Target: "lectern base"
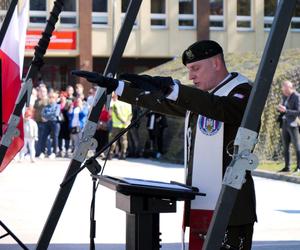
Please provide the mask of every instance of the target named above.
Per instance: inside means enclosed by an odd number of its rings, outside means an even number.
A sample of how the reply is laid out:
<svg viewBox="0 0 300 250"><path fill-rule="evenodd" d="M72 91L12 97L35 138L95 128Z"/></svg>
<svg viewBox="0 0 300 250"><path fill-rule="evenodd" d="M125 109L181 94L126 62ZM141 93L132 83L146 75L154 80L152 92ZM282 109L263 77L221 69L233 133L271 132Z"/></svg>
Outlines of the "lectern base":
<svg viewBox="0 0 300 250"><path fill-rule="evenodd" d="M168 183L146 180L127 178L118 179L118 178L107 176L96 176L101 184L116 191L116 207L126 212L126 250L159 250L161 246L160 244L159 219L159 213L171 213L176 212L176 201L183 200L190 200L194 199L196 195L206 195L199 192L198 188L191 187L178 183Z"/></svg>
<svg viewBox="0 0 300 250"><path fill-rule="evenodd" d="M159 250L161 246L160 244L159 219L159 213L165 212L176 212L176 201L167 200L159 199L152 197L138 196L128 195L124 195L120 193L116 193L116 207L126 212L126 250Z"/></svg>

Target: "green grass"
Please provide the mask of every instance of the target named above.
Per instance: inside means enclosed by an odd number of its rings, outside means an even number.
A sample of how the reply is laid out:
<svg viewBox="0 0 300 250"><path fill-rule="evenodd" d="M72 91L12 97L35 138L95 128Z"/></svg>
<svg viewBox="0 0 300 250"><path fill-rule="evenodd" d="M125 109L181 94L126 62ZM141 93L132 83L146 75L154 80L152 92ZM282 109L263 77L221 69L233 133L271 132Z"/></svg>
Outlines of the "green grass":
<svg viewBox="0 0 300 250"><path fill-rule="evenodd" d="M283 162L267 161L264 161L260 162L257 169L262 170L270 171L273 172L277 172L283 168L284 167L284 163ZM293 171L296 167L296 165L294 164L292 164L291 169L292 171L288 173L284 173L284 174L291 175L291 174L293 175L300 176L300 173L294 173Z"/></svg>

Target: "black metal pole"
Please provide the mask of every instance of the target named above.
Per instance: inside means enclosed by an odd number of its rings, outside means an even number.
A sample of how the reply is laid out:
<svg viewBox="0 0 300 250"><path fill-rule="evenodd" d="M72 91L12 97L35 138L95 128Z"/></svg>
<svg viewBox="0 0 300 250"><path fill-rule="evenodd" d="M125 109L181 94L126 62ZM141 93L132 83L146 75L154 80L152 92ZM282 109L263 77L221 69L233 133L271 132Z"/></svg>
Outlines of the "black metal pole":
<svg viewBox="0 0 300 250"><path fill-rule="evenodd" d="M79 147L70 163L64 178L63 182L79 170L82 163L85 160L89 147L92 143L92 138L95 133L98 120L101 111L106 101L106 96L105 89L99 89L96 93L95 99L87 122L84 128L82 138ZM127 42L135 20L139 10L142 0L131 0L131 2L121 29L117 41L104 73L104 75L110 75L113 77L116 71ZM39 239L36 249L41 250L47 249L59 219L70 193L75 180L75 177L67 183L67 184L60 188L58 192Z"/></svg>
<svg viewBox="0 0 300 250"><path fill-rule="evenodd" d="M293 13L296 4L296 0L281 0L279 4L274 20L259 67L251 94L244 115L241 125L241 131L248 133L249 137L252 137L251 133L256 134L260 122L260 118L266 101L273 78L278 62L285 39ZM237 163L244 159L244 165L250 164L246 155L240 155L244 153L250 153L253 148L235 146L235 153L234 158L225 174L222 187L208 232L203 248L205 250L213 250L220 249L233 207L240 189L233 185L232 185L236 176L241 187L244 180L246 172L242 170L243 164L238 166ZM242 143L247 142L248 138L242 136ZM249 142L249 146L254 143ZM236 139L237 142L238 135ZM241 150L246 149L246 151Z"/></svg>
<svg viewBox="0 0 300 250"><path fill-rule="evenodd" d="M26 246L12 231L0 220L0 226L3 227L3 228L7 233L1 236L0 239L5 237L9 235L14 239L23 250L29 250Z"/></svg>
<svg viewBox="0 0 300 250"><path fill-rule="evenodd" d="M92 177L92 200L91 204L90 219L90 250L95 250L95 244L94 240L96 235L96 228L95 211L95 204L96 196L97 184L97 180L93 175Z"/></svg>
<svg viewBox="0 0 300 250"><path fill-rule="evenodd" d="M3 131L3 120L2 115L3 117L2 106L3 108L2 103L2 59L0 59L0 125L1 123L0 127L1 125L0 132L0 138L2 137ZM1 151L0 153L1 155Z"/></svg>
<svg viewBox="0 0 300 250"><path fill-rule="evenodd" d="M116 74L115 70L118 66L119 64L129 36L131 30L134 23L141 4L143 0L131 0L131 1L128 7L126 15L124 21L124 23L129 23L133 25L131 27L127 26L123 26L119 33L118 37L116 41L113 52L104 71L104 75L112 77ZM109 107L111 98L110 94L107 98L106 106ZM123 48L122 52L121 50L116 50L115 48L119 48L117 47L121 47ZM117 58L114 61L113 58Z"/></svg>

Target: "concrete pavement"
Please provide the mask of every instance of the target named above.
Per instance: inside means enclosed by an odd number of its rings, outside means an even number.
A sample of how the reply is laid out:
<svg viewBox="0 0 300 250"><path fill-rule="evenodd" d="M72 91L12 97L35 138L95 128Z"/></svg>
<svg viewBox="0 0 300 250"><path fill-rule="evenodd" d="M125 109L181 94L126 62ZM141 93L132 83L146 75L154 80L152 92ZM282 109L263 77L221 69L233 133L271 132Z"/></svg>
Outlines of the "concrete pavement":
<svg viewBox="0 0 300 250"><path fill-rule="evenodd" d="M69 163L68 159L59 159L53 160L45 159L32 163L25 161L21 163L13 162L0 176L0 219L32 250L39 237ZM299 225L300 217L299 207L300 185L260 178L255 178L257 197L259 223L255 225L254 244L253 249L261 249L265 250L274 249L300 249ZM83 170L78 176L54 234L49 249L89 249L89 213L91 198L92 181L88 170ZM125 249L125 213L115 208L115 192L99 185L96 200L96 216L97 224L96 239L97 249L114 250ZM113 160L108 162L104 174L114 176L129 176L135 178L141 178L164 181L176 181L183 182L183 169L181 165L171 164L142 159L134 160ZM160 227L162 234L163 250L180 249L182 212L182 202L177 202L178 213L162 214ZM0 238L0 249L20 249L10 237ZM0 235L4 231L0 230Z"/></svg>

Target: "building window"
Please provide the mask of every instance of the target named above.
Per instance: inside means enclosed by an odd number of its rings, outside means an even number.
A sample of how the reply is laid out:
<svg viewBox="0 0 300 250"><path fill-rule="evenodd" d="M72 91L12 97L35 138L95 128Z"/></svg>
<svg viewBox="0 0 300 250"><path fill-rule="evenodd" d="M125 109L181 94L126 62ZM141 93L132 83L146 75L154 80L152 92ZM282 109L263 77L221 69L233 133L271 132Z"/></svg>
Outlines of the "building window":
<svg viewBox="0 0 300 250"><path fill-rule="evenodd" d="M92 5L92 24L95 26L100 26L107 25L108 23L108 11L107 0L93 0Z"/></svg>
<svg viewBox="0 0 300 250"><path fill-rule="evenodd" d="M164 0L151 0L151 27L154 28L165 28L167 27L166 20L166 1Z"/></svg>
<svg viewBox="0 0 300 250"><path fill-rule="evenodd" d="M8 9L10 5L10 1L0 1L0 29L2 26L2 24L4 20Z"/></svg>
<svg viewBox="0 0 300 250"><path fill-rule="evenodd" d="M293 17L292 16L291 27L291 31L298 31L299 33L300 29L300 0L297 0L296 3L296 5Z"/></svg>
<svg viewBox="0 0 300 250"><path fill-rule="evenodd" d="M60 17L60 22L63 26L68 27L72 27L77 26L77 1L75 0L65 0L64 3L64 4Z"/></svg>
<svg viewBox="0 0 300 250"><path fill-rule="evenodd" d="M121 12L122 24L123 22L123 21L125 17L125 15L129 6L131 0L122 0L121 8ZM133 27L133 28L137 28L138 27L138 23L136 19Z"/></svg>
<svg viewBox="0 0 300 250"><path fill-rule="evenodd" d="M195 7L196 1L194 0L179 0L179 16L178 25L180 28L189 29L193 29L195 28L196 20L195 9L196 11L196 5Z"/></svg>
<svg viewBox="0 0 300 250"><path fill-rule="evenodd" d="M213 30L223 30L224 28L224 4L223 0L210 0L210 28Z"/></svg>
<svg viewBox="0 0 300 250"><path fill-rule="evenodd" d="M121 12L123 13L127 13L126 12L129 6L130 0L122 0L121 8Z"/></svg>
<svg viewBox="0 0 300 250"><path fill-rule="evenodd" d="M278 1L279 0L265 0L264 3L264 26L265 30L269 30L271 28L274 17L276 12Z"/></svg>
<svg viewBox="0 0 300 250"><path fill-rule="evenodd" d="M251 0L238 0L237 3L237 26L238 30L248 30L252 29L252 25L251 8Z"/></svg>
<svg viewBox="0 0 300 250"><path fill-rule="evenodd" d="M29 25L32 26L36 26L45 25L45 24L47 20L47 1L45 0L30 0L30 6L29 21Z"/></svg>

